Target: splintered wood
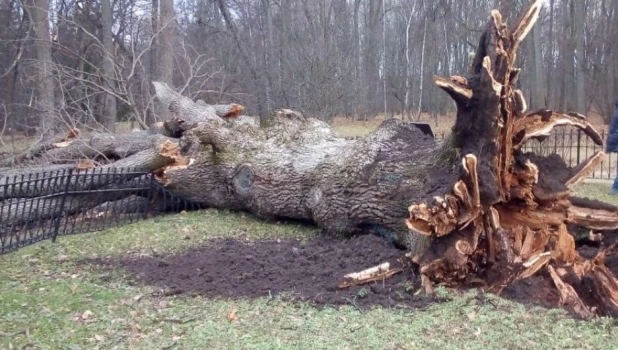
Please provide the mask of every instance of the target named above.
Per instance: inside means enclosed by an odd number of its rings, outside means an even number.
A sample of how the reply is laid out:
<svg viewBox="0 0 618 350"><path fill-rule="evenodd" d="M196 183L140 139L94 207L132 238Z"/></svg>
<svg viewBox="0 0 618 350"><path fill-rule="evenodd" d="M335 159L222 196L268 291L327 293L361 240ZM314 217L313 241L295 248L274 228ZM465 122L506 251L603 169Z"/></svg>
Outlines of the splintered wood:
<svg viewBox="0 0 618 350"><path fill-rule="evenodd" d="M390 263L387 262L380 265L373 267L367 269L359 272L353 273L348 274L344 276L344 280L339 286L340 289L343 289L376 281L384 280L393 276L394 275L403 271L403 267L392 267Z"/></svg>
<svg viewBox="0 0 618 350"><path fill-rule="evenodd" d="M484 280L488 290L500 291L511 283L542 273L550 276L561 297L562 303L579 316L589 318L597 314L618 314L618 282L603 261L603 254L592 262L582 258L577 252L574 238L567 229L568 224L595 230L618 230L618 209L571 197L571 189L600 164L604 152L599 152L578 166L571 168L550 158L522 153L521 148L527 141L548 136L556 126L568 125L579 128L599 146L603 145L603 139L583 115L560 113L545 109L527 114L527 104L521 92L514 86L521 69L513 67L517 50L539 17L543 0L533 2L510 33L499 11L492 12L472 67L473 77L435 78L435 83L453 98L458 108L457 121L453 130L454 146L463 157L461 177L449 193L434 199L433 203L414 203L409 208L408 227L417 233L435 238L430 249L413 259L420 267L426 289L432 284L455 286L465 285L471 280ZM576 290L589 290L593 293L582 299Z"/></svg>
<svg viewBox="0 0 618 350"><path fill-rule="evenodd" d="M159 146L159 153L163 156L171 158L173 162L161 168L154 171L156 177L162 184L167 184L167 180L166 173L173 170L185 169L190 166L194 163L194 159L190 158L188 159L181 154L179 144L168 141L166 141Z"/></svg>
<svg viewBox="0 0 618 350"><path fill-rule="evenodd" d="M80 130L76 128L75 128L73 129L72 129L68 132L66 137L58 141L59 142L52 143L52 146L56 148L65 148L71 145L74 141L80 134Z"/></svg>

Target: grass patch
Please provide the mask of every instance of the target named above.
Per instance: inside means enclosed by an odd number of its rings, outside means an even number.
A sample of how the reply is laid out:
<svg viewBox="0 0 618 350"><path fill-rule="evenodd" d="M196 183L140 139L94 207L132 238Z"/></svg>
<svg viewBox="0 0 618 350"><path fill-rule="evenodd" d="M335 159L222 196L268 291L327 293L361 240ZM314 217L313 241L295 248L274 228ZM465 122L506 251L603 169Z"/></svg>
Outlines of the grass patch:
<svg viewBox="0 0 618 350"><path fill-rule="evenodd" d="M610 194L611 188L611 184L586 183L578 185L575 191L580 196L598 200L611 204L618 205L618 195L614 195Z"/></svg>
<svg viewBox="0 0 618 350"><path fill-rule="evenodd" d="M363 137L376 130L379 125L377 124L370 124L366 125L362 123L357 123L353 124L352 123L345 125L336 125L332 127L335 134L344 137Z"/></svg>
<svg viewBox="0 0 618 350"><path fill-rule="evenodd" d="M578 322L568 317L564 311L526 307L492 296L479 296L475 291L451 296L451 301L414 312L379 308L361 312L353 307L319 308L280 295L252 300L229 300L182 296L160 297L155 288L136 284L123 270L108 271L80 263L82 259L99 256L152 255L180 251L218 237L232 237L243 240L292 237L307 238L317 235L317 229L289 223L265 223L249 215L213 210L195 212L159 218L99 233L60 237L57 243L44 242L0 257L0 349L36 348L41 349L320 349L447 349L522 348L555 349L573 348L588 349L609 348L618 342L618 329L613 320L605 318L589 322Z"/></svg>

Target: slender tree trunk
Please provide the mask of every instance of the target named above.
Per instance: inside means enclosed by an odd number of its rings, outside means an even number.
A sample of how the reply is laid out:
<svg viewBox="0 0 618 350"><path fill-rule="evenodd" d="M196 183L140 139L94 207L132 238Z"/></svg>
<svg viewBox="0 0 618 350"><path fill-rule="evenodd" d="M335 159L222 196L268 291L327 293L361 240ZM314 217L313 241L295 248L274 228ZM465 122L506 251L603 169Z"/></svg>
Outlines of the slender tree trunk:
<svg viewBox="0 0 618 350"><path fill-rule="evenodd" d="M157 67L158 55L158 50L159 37L158 33L159 29L159 0L152 0L151 15L151 29L153 38L152 39L152 45L150 49L150 73L152 80L156 80L158 73Z"/></svg>
<svg viewBox="0 0 618 350"><path fill-rule="evenodd" d="M410 57L410 29L412 21L413 15L413 10L409 14L407 21L406 30L405 41L406 39L405 48L406 59L405 76L405 90L404 107L404 111L407 115L408 120L411 120L410 111L410 66L411 62Z"/></svg>
<svg viewBox="0 0 618 350"><path fill-rule="evenodd" d="M383 52L382 58L383 62L382 66L383 84L383 93L384 113L385 117L387 114L387 81L386 83L387 77L387 57L386 34L386 11L385 0L382 0L382 30Z"/></svg>
<svg viewBox="0 0 618 350"><path fill-rule="evenodd" d="M576 75L576 106L577 112L584 114L587 112L585 74L585 27L585 2L582 0L576 0L573 4L574 8L573 11L574 37L575 41Z"/></svg>
<svg viewBox="0 0 618 350"><path fill-rule="evenodd" d="M266 110L269 111L273 108L272 95L272 79L271 77L272 67L273 31L272 15L271 10L270 0L261 0L265 17L266 27L266 37L264 41L264 62L265 80L264 85L266 102L265 100Z"/></svg>
<svg viewBox="0 0 618 350"><path fill-rule="evenodd" d="M149 68L146 74L149 81L157 80L158 74L158 55L159 51L158 48L160 40L159 31L159 0L152 0L151 7L151 33L152 31L151 45L149 49ZM156 120L155 109L157 109L155 104L151 106L152 96L151 90L154 91L149 83L147 86L143 86L143 98L146 104L144 109L146 126L154 124Z"/></svg>
<svg viewBox="0 0 618 350"><path fill-rule="evenodd" d="M359 107L361 96L361 70L362 64L361 55L360 28L359 16L361 0L355 0L354 5L353 17L354 45L355 69L354 67L355 77L354 83L355 95L354 112L355 118L359 118Z"/></svg>
<svg viewBox="0 0 618 350"><path fill-rule="evenodd" d="M102 26L102 40L104 48L103 57L103 62L104 88L108 91L114 91L116 87L115 81L114 62L114 48L112 34L112 27L113 23L111 3L110 0L101 0L101 14L102 18L101 22ZM117 117L117 112L116 99L112 93L105 93L104 98L102 126L108 131L115 132L115 125Z"/></svg>
<svg viewBox="0 0 618 350"><path fill-rule="evenodd" d="M424 20L423 37L421 51L421 67L419 89L419 102L417 110L417 121L420 117L422 112L423 96L423 80L425 64L425 49L426 45L427 23L427 19Z"/></svg>
<svg viewBox="0 0 618 350"><path fill-rule="evenodd" d="M570 17L569 6L570 0L562 0L561 9L563 35L561 39L560 58L560 75L562 78L560 90L561 90L560 99L560 109L564 110L568 110L570 95L570 90L568 86L571 82L570 75L572 71L572 53L569 55L569 39L570 41L569 28Z"/></svg>
<svg viewBox="0 0 618 350"><path fill-rule="evenodd" d="M159 16L161 28L161 37L158 54L160 59L158 69L159 77L159 81L163 81L167 83L171 86L173 86L173 46L174 38L175 18L173 4L173 0L161 0L160 7Z"/></svg>
<svg viewBox="0 0 618 350"><path fill-rule="evenodd" d="M549 33L549 53L548 57L550 62L546 71L546 81L548 82L552 80L553 73L555 70L556 61L555 54L554 29L555 17L555 12L554 8L555 4L555 0L550 0L549 3L550 16ZM558 98L555 92L555 88L548 83L546 86L546 94L548 101L548 105L550 101L552 105L547 107L555 108L557 107L554 101Z"/></svg>
<svg viewBox="0 0 618 350"><path fill-rule="evenodd" d="M34 43L34 49L37 62L35 67L37 74L37 84L36 93L37 91L38 126L40 133L46 133L52 131L55 123L54 119L56 114L54 103L54 88L52 68L51 42L49 29L48 4L47 0L25 0L25 9L29 12L30 18L33 24L35 42Z"/></svg>
<svg viewBox="0 0 618 350"><path fill-rule="evenodd" d="M532 75L530 84L532 89L531 92L533 96L530 102L532 109L539 109L546 106L546 100L544 83L543 60L541 42L541 26L535 26L532 30L532 34L530 38L530 58L532 58L531 62L532 69L530 71ZM532 0L528 2L532 4Z"/></svg>

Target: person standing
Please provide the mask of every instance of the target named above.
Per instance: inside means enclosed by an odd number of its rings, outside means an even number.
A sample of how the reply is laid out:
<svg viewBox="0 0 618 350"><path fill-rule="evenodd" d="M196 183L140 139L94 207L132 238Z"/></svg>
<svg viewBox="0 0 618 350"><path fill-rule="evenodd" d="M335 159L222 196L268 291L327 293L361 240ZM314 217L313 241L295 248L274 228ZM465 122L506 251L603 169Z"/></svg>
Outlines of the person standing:
<svg viewBox="0 0 618 350"><path fill-rule="evenodd" d="M606 153L618 153L618 99L615 105L613 117L611 121L609 130L608 137L606 144ZM612 194L618 194L618 172L613 183L611 191ZM618 170L618 163L617 165L617 172Z"/></svg>

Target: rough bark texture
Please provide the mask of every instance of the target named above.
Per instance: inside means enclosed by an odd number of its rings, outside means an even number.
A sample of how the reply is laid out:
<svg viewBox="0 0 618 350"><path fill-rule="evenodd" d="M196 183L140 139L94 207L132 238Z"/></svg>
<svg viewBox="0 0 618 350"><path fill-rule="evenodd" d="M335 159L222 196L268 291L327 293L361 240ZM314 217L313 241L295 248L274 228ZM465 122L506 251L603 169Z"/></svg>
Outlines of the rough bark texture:
<svg viewBox="0 0 618 350"><path fill-rule="evenodd" d="M263 218L288 218L312 221L332 234L351 234L366 230L377 230L395 240L397 235L407 239L409 235L404 219L410 198L429 199L438 190L455 179L455 170L437 142L414 127L396 120L387 120L371 135L359 140L348 140L335 136L326 124L316 119L307 118L292 110L280 110L271 116L264 128L258 128L251 124L242 122L226 123L221 119L211 119L201 122L184 134L181 143L185 156L194 159L194 164L186 168L165 170L162 180L171 192L192 201L214 207L247 210ZM191 114L195 115L206 114L199 105L193 104Z"/></svg>
<svg viewBox="0 0 618 350"><path fill-rule="evenodd" d="M600 162L601 152L578 167L570 168L557 156L542 157L521 152L520 148L528 139L545 137L557 125L570 125L580 128L600 146L603 140L583 116L542 110L528 113L522 93L515 87L519 70L514 67L518 47L537 20L543 1L533 2L513 30L509 31L499 11L493 11L475 57L472 75L467 78L436 79L438 85L453 97L458 106L457 121L453 131L455 147L462 153L462 174L451 191L435 199L432 204L416 203L409 208L408 227L436 239L426 252L415 257L426 284L438 283L453 286L481 283L487 290L498 292L511 283L524 279L544 270L549 272L565 303L576 313L586 318L596 313L615 314L618 293L617 280L603 264L602 255L591 261L584 260L575 249L574 237L567 231L567 224L597 230L618 229L618 212L616 208L592 201L571 197L570 188L580 181Z"/></svg>
<svg viewBox="0 0 618 350"><path fill-rule="evenodd" d="M56 112L54 106L54 88L52 72L52 63L51 42L49 32L49 18L48 14L49 8L47 0L28 0L24 2L24 8L28 13L29 17L32 21L35 35L34 48L35 57L38 61L36 65L37 79L37 90L38 126L43 133L47 133L54 128L54 116Z"/></svg>
<svg viewBox="0 0 618 350"><path fill-rule="evenodd" d="M113 20L112 11L111 0L103 0L100 2L101 10L101 33L103 46L102 65L104 78L103 79L104 86L106 91L115 91L114 72L114 47L112 35ZM117 117L117 105L115 96L110 93L103 94L103 114L101 123L106 130L113 133L115 132L115 125Z"/></svg>

